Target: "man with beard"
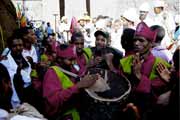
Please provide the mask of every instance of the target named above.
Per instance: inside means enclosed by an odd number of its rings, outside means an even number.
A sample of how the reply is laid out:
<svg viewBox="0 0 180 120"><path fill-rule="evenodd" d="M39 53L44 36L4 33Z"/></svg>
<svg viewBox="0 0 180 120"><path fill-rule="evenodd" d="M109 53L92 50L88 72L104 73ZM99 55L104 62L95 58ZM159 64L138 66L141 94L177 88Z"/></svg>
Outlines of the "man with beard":
<svg viewBox="0 0 180 120"><path fill-rule="evenodd" d="M93 68L91 67L99 68L108 69L114 71L116 70L115 66L119 64L119 59L121 59L123 55L123 53L118 50L114 48L108 47L107 42L108 44L108 33L104 32L100 30L99 30L95 32L94 36L96 37L95 46L96 47L86 48L84 50L86 54L88 59L90 60L87 66L87 68Z"/></svg>
<svg viewBox="0 0 180 120"><path fill-rule="evenodd" d="M148 120L146 119L153 120L150 118L152 110L157 106L157 98L162 94L167 91L168 82L164 81L159 75L156 70L158 63L162 63L163 64L169 68L170 66L167 62L159 58L154 57L151 52L152 42L155 41L156 36L157 32L151 31L149 27L143 22L142 22L138 24L138 25L135 32L134 41L133 43L134 49L135 54L127 57L120 60L120 64L122 72L128 77L131 82L132 86L132 93L130 98L130 102L133 102L133 104L131 103L126 106L133 109L134 104L138 109L142 118L140 119L144 120Z"/></svg>
<svg viewBox="0 0 180 120"><path fill-rule="evenodd" d="M97 75L88 75L84 77L79 81L77 75L72 72L73 70L73 61L75 61L76 55L76 50L74 46L72 45L69 46L65 45L60 45L57 49L57 65L55 66L50 67L47 71L44 77L43 86L43 94L45 106L45 113L49 119L70 120L79 120L79 114L76 108L77 108L77 103L80 102L77 98L79 98L77 96L82 88L86 88L91 86L96 81L97 77Z"/></svg>

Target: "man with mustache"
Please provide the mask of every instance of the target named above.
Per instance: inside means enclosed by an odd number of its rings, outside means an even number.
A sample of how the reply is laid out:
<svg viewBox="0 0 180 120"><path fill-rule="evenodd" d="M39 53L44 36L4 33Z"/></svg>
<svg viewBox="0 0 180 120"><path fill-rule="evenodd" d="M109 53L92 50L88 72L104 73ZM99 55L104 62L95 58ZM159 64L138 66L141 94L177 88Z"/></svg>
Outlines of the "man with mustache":
<svg viewBox="0 0 180 120"><path fill-rule="evenodd" d="M170 66L167 62L160 58L157 58L153 56L151 52L152 44L155 40L157 32L151 30L144 22L142 22L138 24L138 25L135 32L133 45L135 54L134 55L130 55L120 60L120 68L123 74L125 74L129 79L132 85L132 93L130 99L131 104L133 103L138 109L142 118L142 120L147 119L151 120L150 116L151 112L157 105L157 100L160 95L167 91L168 87L168 82L163 80L159 75L156 70L158 63L162 63L163 64L169 68ZM128 104L127 107L129 106Z"/></svg>

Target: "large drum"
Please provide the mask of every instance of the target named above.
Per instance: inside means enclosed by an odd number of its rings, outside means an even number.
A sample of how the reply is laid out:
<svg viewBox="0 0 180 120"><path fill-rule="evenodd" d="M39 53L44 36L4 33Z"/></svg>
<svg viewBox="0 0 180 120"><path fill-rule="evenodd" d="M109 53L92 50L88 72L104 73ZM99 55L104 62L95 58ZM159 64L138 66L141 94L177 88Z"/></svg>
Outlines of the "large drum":
<svg viewBox="0 0 180 120"><path fill-rule="evenodd" d="M123 75L119 75L111 71L105 70L106 69L94 68L96 69L92 69L88 70L88 74L99 74L100 76L99 78L93 86L87 89L86 90L86 91L90 97L91 97L95 100L102 102L108 102L106 103L113 102L123 102L128 96L131 90L131 85L128 79Z"/></svg>

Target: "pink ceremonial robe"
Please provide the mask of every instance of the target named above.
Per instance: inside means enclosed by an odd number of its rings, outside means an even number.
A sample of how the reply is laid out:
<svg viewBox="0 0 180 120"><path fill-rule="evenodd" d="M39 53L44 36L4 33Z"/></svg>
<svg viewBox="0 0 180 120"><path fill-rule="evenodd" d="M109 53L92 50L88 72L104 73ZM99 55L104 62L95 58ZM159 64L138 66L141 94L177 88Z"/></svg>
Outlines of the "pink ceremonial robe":
<svg viewBox="0 0 180 120"><path fill-rule="evenodd" d="M84 75L86 71L86 67L87 63L85 57L85 55L83 54L78 56L77 55L76 60L77 64L80 66L80 70L79 70L78 74L80 77Z"/></svg>
<svg viewBox="0 0 180 120"><path fill-rule="evenodd" d="M71 87L67 89L63 89L60 81L54 70L51 68L49 68L44 77L43 86L43 96L45 99L45 111L48 116L52 116L60 112L64 102L68 101L71 97L73 94L78 93L78 89L76 85L74 85Z"/></svg>

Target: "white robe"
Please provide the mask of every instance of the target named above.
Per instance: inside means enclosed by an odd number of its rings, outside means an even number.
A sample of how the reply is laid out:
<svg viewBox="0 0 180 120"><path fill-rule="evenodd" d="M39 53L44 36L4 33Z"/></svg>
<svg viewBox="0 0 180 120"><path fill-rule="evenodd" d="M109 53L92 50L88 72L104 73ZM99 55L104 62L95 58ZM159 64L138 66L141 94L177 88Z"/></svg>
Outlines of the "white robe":
<svg viewBox="0 0 180 120"><path fill-rule="evenodd" d="M9 52L7 56L7 59L6 60L2 60L1 62L7 69L11 79L12 88L13 92L11 99L11 103L13 107L14 108L18 107L20 104L20 100L15 89L13 81L14 75L16 74L17 68L18 67L16 63L11 55L11 52ZM31 68L29 63L29 67L21 70L21 74L24 82L24 84L25 82L24 87L28 87L31 83L31 76L30 78Z"/></svg>
<svg viewBox="0 0 180 120"><path fill-rule="evenodd" d="M165 36L161 42L161 45L165 47L169 47L169 46L172 42L172 38L171 38L173 35L175 28L175 22L171 13L169 12L170 13L164 12L163 12L159 14L154 16L153 19L154 17L154 23L155 25L159 25L163 27L165 30Z"/></svg>

